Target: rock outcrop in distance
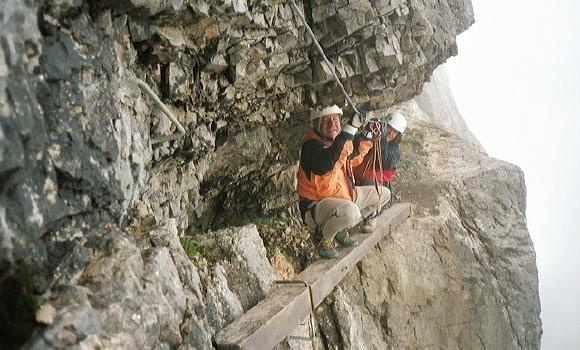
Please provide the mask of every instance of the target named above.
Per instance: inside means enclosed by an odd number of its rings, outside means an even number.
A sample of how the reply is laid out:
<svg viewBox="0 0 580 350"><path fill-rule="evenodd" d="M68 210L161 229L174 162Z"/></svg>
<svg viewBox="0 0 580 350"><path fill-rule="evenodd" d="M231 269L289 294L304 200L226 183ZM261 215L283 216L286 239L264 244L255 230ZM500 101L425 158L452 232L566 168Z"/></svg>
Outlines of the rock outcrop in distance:
<svg viewBox="0 0 580 350"><path fill-rule="evenodd" d="M470 130L463 119L455 101L450 84L445 65L440 65L433 73L429 81L424 84L421 94L414 97L415 102L428 118L431 122L441 126L445 130L456 134L460 137L477 145L481 146L479 142Z"/></svg>
<svg viewBox="0 0 580 350"><path fill-rule="evenodd" d="M9 348L51 349L70 348L157 348L210 349L212 336L267 294L277 272L270 259L289 246L257 230L264 226L281 237L290 237L295 251L309 251L307 232L297 224L294 182L301 136L306 132L310 108L330 103L345 104L340 92L286 1L80 1L5 1L0 16L0 311L2 344ZM316 314L318 337L311 347L394 348L427 346L453 348L538 348L541 334L534 253L525 225L525 190L522 173L515 167L493 159L409 112L413 125L404 144L405 157L400 170L399 199L415 203L414 218L384 242L353 271ZM470 1L448 0L433 4L412 0L333 2L312 0L299 4L356 104L371 111L391 107L414 97L436 67L457 52L455 37L474 21ZM130 81L135 77L145 80L170 108L187 131L178 141L151 144L154 137L176 131L148 96ZM246 219L266 216L283 218L282 224L236 227ZM290 340L279 347L303 348ZM410 102L397 108L416 109ZM309 262L309 254L295 266Z"/></svg>

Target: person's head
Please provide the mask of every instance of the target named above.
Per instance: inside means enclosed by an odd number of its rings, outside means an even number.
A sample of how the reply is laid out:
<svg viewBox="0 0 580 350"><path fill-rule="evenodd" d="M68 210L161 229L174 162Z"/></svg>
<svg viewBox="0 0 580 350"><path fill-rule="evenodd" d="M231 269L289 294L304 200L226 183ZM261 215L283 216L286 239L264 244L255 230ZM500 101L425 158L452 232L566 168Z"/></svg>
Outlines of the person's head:
<svg viewBox="0 0 580 350"><path fill-rule="evenodd" d="M403 134L407 126L407 122L405 116L399 112L392 112L387 117L387 124L386 137L388 142L394 141L400 143Z"/></svg>
<svg viewBox="0 0 580 350"><path fill-rule="evenodd" d="M341 129L341 121L340 119L343 113L341 109L338 106L334 105L325 108L312 114L312 120L314 129L323 137L327 139L332 140L340 133Z"/></svg>

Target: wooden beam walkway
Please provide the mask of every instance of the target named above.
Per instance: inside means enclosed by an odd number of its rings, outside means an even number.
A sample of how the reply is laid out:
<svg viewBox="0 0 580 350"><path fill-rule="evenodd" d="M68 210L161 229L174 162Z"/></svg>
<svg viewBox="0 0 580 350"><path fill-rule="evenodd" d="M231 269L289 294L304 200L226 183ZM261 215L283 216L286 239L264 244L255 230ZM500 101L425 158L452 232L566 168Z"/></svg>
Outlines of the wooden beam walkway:
<svg viewBox="0 0 580 350"><path fill-rule="evenodd" d="M377 217L377 228L373 233L367 234L360 233L352 235L360 243L356 246L351 248L341 248L337 259L320 260L308 267L292 280L274 286L267 297L216 335L214 339L219 350L234 349L271 349L298 327L313 311L357 263L370 252L375 245L410 215L411 211L410 203L402 203L392 206Z"/></svg>

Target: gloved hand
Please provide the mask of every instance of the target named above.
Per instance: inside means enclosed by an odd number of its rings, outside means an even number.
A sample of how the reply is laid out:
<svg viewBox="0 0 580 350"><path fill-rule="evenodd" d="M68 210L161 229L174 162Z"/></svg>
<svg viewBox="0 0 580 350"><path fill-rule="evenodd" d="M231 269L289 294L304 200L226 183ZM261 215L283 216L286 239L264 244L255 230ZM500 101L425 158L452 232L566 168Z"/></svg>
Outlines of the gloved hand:
<svg viewBox="0 0 580 350"><path fill-rule="evenodd" d="M363 110L359 110L360 113L355 113L348 123L349 124L354 127L358 129L359 128L363 125L366 120L367 116L367 112Z"/></svg>

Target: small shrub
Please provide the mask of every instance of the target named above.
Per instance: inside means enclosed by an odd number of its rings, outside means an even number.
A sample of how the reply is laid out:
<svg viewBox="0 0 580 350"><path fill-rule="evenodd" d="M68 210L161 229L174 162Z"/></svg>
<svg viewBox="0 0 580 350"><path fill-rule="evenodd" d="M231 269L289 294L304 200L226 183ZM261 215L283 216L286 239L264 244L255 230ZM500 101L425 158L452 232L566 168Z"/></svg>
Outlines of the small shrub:
<svg viewBox="0 0 580 350"><path fill-rule="evenodd" d="M181 244L190 260L193 260L199 253L200 249L198 244L190 239L186 238L181 238L180 240Z"/></svg>
<svg viewBox="0 0 580 350"><path fill-rule="evenodd" d="M215 251L214 247L209 246L197 243L190 238L184 237L180 239L181 244L185 251L188 257L197 267L203 258L209 261L218 261L217 253Z"/></svg>

